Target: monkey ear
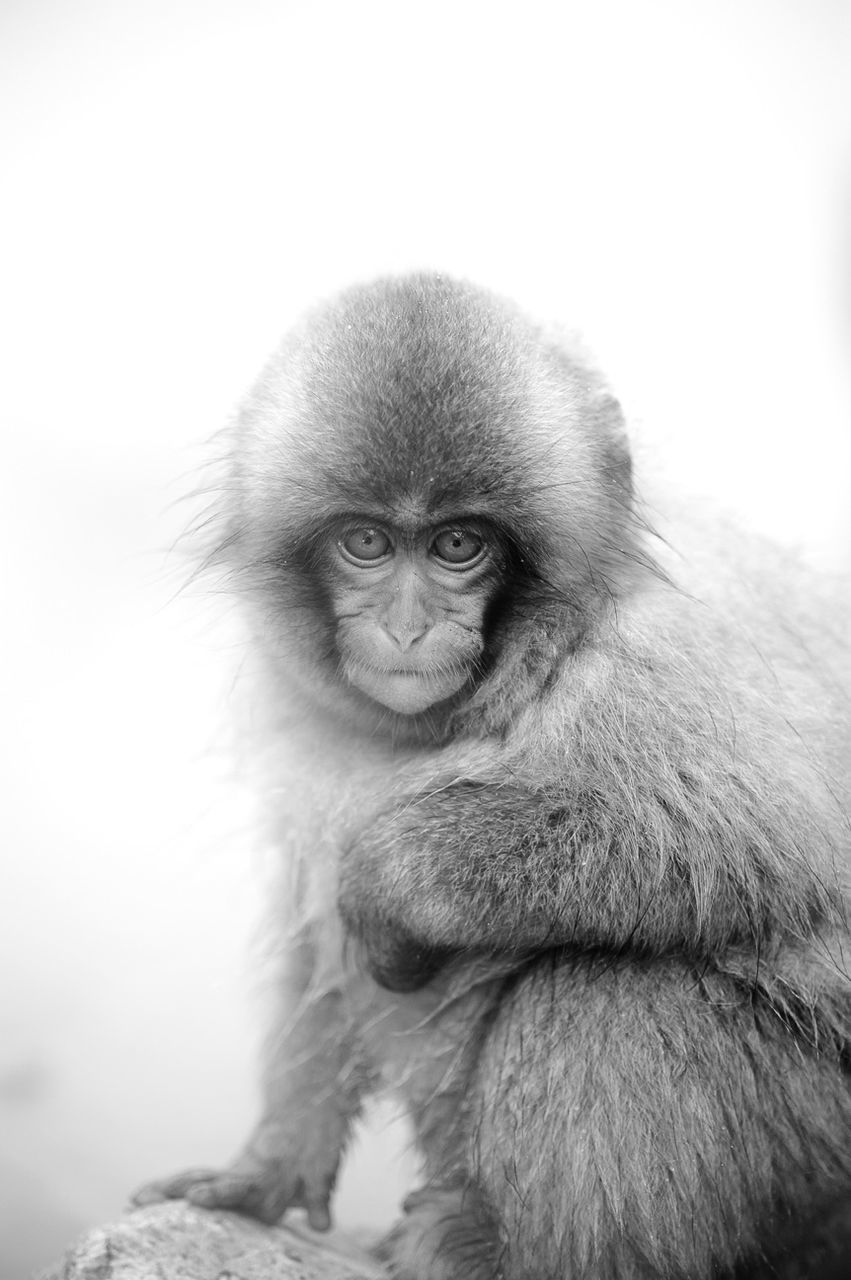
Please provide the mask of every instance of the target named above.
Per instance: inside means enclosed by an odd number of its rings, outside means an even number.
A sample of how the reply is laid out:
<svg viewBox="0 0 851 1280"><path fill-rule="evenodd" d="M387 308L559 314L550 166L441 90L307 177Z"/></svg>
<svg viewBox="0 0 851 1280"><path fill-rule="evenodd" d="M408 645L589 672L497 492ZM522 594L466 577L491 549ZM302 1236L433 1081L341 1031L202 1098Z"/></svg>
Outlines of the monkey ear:
<svg viewBox="0 0 851 1280"><path fill-rule="evenodd" d="M561 383L550 407L553 421L552 446L541 462L542 473L562 476L564 484L539 491L532 527L540 530L542 578L553 584L583 612L594 597L610 599L633 587L637 574L652 569L651 560L641 548L641 526L635 510L631 453L622 406L594 369L571 359L569 352L560 352L558 371Z"/></svg>
<svg viewBox="0 0 851 1280"><path fill-rule="evenodd" d="M594 473L603 478L604 483L620 508L633 497L632 459L625 417L620 403L597 368L592 356L577 333L555 330L546 348L549 370L554 373L562 410L568 415L563 430L567 450L580 434L591 452ZM570 474L572 461L568 452L565 457L565 474Z"/></svg>

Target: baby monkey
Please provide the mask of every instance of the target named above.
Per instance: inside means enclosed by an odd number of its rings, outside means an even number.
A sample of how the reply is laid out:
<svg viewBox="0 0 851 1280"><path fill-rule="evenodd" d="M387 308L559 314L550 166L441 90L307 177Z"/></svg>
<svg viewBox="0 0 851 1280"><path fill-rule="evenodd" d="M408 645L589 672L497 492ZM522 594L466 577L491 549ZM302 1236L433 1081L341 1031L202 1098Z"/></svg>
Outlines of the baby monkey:
<svg viewBox="0 0 851 1280"><path fill-rule="evenodd" d="M353 288L307 317L274 354L237 418L217 517L216 551L248 615L270 820L285 871L272 922L281 957L278 1018L266 1065L264 1114L241 1155L225 1170L191 1170L142 1190L138 1202L181 1196L197 1205L238 1209L270 1223L297 1206L322 1230L345 1142L367 1094L389 1090L405 1102L423 1159L423 1181L381 1251L396 1280L617 1280L821 1275L851 1245L851 985L846 968L849 825L849 634L828 588L772 549L680 520L658 541L639 514L621 408L587 358L488 292L426 273Z"/></svg>

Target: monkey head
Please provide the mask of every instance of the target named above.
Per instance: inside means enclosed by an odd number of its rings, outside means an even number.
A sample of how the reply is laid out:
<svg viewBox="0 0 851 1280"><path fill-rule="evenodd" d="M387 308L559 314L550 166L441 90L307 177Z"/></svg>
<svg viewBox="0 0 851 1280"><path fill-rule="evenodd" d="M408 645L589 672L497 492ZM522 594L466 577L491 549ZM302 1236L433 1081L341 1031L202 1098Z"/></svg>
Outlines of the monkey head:
<svg viewBox="0 0 851 1280"><path fill-rule="evenodd" d="M318 701L334 700L404 718L453 711L488 680L509 638L546 616L564 643L575 643L600 605L625 589L636 565L629 458L619 407L594 370L531 324L510 304L439 275L415 275L352 289L307 317L274 354L239 416L223 548L260 613L281 663Z"/></svg>

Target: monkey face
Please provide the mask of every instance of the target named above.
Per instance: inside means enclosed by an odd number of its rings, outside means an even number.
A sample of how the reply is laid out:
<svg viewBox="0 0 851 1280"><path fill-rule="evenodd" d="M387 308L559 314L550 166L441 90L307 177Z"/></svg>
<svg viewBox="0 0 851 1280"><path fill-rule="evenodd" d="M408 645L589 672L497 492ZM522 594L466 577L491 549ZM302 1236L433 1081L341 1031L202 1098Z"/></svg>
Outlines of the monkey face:
<svg viewBox="0 0 851 1280"><path fill-rule="evenodd" d="M483 630L485 612L500 579L503 558L497 537L484 523L468 517L435 524L397 524L368 517L353 517L328 535L323 558L329 586L342 677L346 682L386 708L405 715L417 714L459 692L475 675L484 647Z"/></svg>
<svg viewBox="0 0 851 1280"><path fill-rule="evenodd" d="M564 353L507 303L441 277L417 276L350 290L312 315L281 344L243 407L235 427L225 526L218 554L258 608L257 623L277 669L299 698L392 737L431 741L457 731L463 699L488 707L487 724L504 723L527 700L530 671L543 683L556 654L574 646L604 608L646 571L635 533L628 454L620 409L602 381L580 358ZM529 645L548 658L542 666L526 660Z"/></svg>

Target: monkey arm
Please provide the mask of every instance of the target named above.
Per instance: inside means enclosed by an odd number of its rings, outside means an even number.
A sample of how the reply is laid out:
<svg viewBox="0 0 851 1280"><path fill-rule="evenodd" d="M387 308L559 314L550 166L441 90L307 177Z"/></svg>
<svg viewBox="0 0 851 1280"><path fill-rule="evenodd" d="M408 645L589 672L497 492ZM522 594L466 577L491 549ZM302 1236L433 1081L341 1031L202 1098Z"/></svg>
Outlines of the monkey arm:
<svg viewBox="0 0 851 1280"><path fill-rule="evenodd" d="M637 795L629 811L591 788L555 797L514 788L461 782L414 800L403 809L383 815L357 837L342 860L340 907L345 924L364 946L369 969L381 984L396 990L416 989L453 956L464 952L523 955L563 945L661 953L676 950L703 957L717 955L739 941L755 944L778 933L808 937L822 920L838 918L841 903L780 828L752 832L749 846L731 825L729 800L717 795L715 806L676 806L669 796Z"/></svg>
<svg viewBox="0 0 851 1280"><path fill-rule="evenodd" d="M239 1155L225 1168L192 1168L142 1187L133 1198L137 1206L179 1197L204 1207L234 1209L269 1223L275 1223L289 1208L305 1208L312 1228L325 1231L331 1224L330 1201L342 1153L368 1083L363 1057L344 993L338 990L317 991L311 987L311 946L302 940L294 945L289 957L291 964L283 984L280 1022L268 1046L261 1117Z"/></svg>
<svg viewBox="0 0 851 1280"><path fill-rule="evenodd" d="M340 1160L367 1084L357 1041L342 993L335 991L303 998L300 1010L270 1048L263 1085L263 1109L260 1119L235 1162L190 1198L209 1207L237 1207L265 1221L275 1222L290 1207L306 1208L311 1227L322 1231L332 1225L329 1208Z"/></svg>

